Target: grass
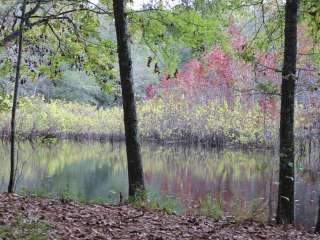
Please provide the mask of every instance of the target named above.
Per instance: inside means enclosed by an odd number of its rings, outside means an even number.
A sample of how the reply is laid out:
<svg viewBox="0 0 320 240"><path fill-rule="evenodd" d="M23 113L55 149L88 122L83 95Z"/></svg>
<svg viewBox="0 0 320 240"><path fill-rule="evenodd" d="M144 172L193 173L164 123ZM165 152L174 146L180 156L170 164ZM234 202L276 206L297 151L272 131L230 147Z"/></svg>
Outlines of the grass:
<svg viewBox="0 0 320 240"><path fill-rule="evenodd" d="M33 190L31 191L24 187L20 193L23 196L32 196L42 198L50 198L59 199L61 202L66 203L75 200L81 203L88 203L88 202L84 200L83 196L74 196L74 195L70 189L70 188L68 185L55 193L50 193L47 191L42 189L37 190ZM97 199L92 201L95 203L102 203L102 201L101 199Z"/></svg>
<svg viewBox="0 0 320 240"><path fill-rule="evenodd" d="M134 208L139 209L146 209L158 211L167 214L176 214L177 212L181 212L182 206L182 205L176 197L167 195L168 196L160 196L157 194L148 193L147 191L139 191L135 196L131 197L129 196L126 202L132 205Z"/></svg>
<svg viewBox="0 0 320 240"><path fill-rule="evenodd" d="M181 204L178 199L172 196L162 196L157 198L151 197L144 201L133 201L129 202L134 208L139 209L148 209L158 211L165 214L176 214L180 212L182 208Z"/></svg>
<svg viewBox="0 0 320 240"><path fill-rule="evenodd" d="M209 195L206 196L206 197L201 200L200 201L200 213L205 216L209 217L215 220L218 220L222 218L224 214L222 205L221 201L217 200L215 200Z"/></svg>
<svg viewBox="0 0 320 240"><path fill-rule="evenodd" d="M10 225L2 226L0 226L0 239L17 240L44 240L48 239L48 232L50 228L50 227L47 223L40 221L29 222L21 217L17 217L14 221L12 221Z"/></svg>

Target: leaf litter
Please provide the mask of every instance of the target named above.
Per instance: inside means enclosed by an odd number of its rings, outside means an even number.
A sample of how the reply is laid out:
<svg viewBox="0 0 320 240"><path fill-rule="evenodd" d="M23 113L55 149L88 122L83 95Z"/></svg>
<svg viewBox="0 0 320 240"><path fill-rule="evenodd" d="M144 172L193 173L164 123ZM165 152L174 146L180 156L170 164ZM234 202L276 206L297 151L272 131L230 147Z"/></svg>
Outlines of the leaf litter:
<svg viewBox="0 0 320 240"><path fill-rule="evenodd" d="M40 223L48 226L42 238L23 238L26 239L47 239L51 240L55 239L68 240L109 240L114 239L129 240L166 240L181 239L200 240L204 239L221 240L297 240L320 239L320 236L300 230L292 226L283 226L269 225L264 223L252 221L245 221L237 223L231 223L227 221L216 221L202 216L188 215L171 215L152 210L144 209L136 209L129 205L91 204L82 204L70 201L65 202L55 199L50 199L27 196L0 194L0 227L5 227L11 231L15 231L15 223L19 218L25 223ZM22 238L4 237L0 235L0 240L5 239L17 239L22 240Z"/></svg>

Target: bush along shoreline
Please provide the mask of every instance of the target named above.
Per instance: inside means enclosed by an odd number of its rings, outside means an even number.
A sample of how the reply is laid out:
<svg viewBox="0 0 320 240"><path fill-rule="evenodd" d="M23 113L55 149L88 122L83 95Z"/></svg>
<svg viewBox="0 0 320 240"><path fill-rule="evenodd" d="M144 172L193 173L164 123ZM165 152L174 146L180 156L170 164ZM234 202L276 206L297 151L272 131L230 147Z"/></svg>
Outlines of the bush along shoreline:
<svg viewBox="0 0 320 240"><path fill-rule="evenodd" d="M160 98L155 98L138 103L139 128L141 140L154 141L166 144L174 143L203 145L214 147L236 146L247 148L272 148L277 145L278 121L276 117L263 113L258 105L253 105L249 108L242 105L240 101L236 101L231 107L226 103L222 104L213 100L205 105L190 106L186 101L164 100ZM98 109L94 106L71 102L55 100L48 103L39 97L19 98L19 107L17 117L17 134L19 140L33 140L39 138L45 141L52 138L61 139L111 141L124 141L124 132L122 112L122 108L117 106L104 109ZM311 127L315 125L304 112L297 110L296 136L300 141L311 139L319 133L319 129ZM10 132L10 105L4 106L4 99L0 105L0 137L5 140L9 140Z"/></svg>

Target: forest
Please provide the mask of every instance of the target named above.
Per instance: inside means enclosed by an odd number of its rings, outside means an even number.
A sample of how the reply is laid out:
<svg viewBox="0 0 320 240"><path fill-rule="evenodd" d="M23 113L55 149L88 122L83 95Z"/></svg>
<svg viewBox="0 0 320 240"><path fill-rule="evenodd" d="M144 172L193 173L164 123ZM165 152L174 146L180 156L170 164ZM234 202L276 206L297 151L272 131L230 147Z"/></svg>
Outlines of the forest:
<svg viewBox="0 0 320 240"><path fill-rule="evenodd" d="M88 239L146 239L150 240L189 239L219 239L223 240L246 239L320 239L320 0L0 0L0 240Z"/></svg>

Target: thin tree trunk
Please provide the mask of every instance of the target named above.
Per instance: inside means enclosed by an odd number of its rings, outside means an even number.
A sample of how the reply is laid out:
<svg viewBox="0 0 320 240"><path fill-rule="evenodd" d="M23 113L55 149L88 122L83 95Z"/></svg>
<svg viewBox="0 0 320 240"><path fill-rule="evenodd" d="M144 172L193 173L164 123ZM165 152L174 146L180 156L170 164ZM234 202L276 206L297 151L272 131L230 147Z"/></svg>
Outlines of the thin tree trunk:
<svg viewBox="0 0 320 240"><path fill-rule="evenodd" d="M13 98L12 110L11 125L11 134L10 139L11 143L10 156L10 175L8 187L8 193L12 193L14 192L15 184L15 130L16 112L17 104L18 92L20 73L20 68L22 55L23 33L24 20L26 7L26 0L23 1L22 9L22 13L20 21L20 28L18 44L18 52L16 68L16 73L14 89Z"/></svg>
<svg viewBox="0 0 320 240"><path fill-rule="evenodd" d="M319 195L318 206L318 212L317 221L315 229L315 233L318 234L320 234L320 197Z"/></svg>
<svg viewBox="0 0 320 240"><path fill-rule="evenodd" d="M278 200L277 215L276 219L278 224L290 224L294 222L294 174L294 115L295 93L296 69L297 47L297 24L299 0L287 0L285 8L285 42L284 57L282 77L281 96L281 107L280 130L280 155L279 178L279 185Z"/></svg>
<svg viewBox="0 0 320 240"><path fill-rule="evenodd" d="M133 85L133 79L132 62L129 44L129 36L127 26L127 19L125 11L125 5L124 0L113 0L114 15L117 38L118 52L120 71L123 105L124 117L125 133L128 169L129 189L129 196L136 196L137 192L145 190L142 164L138 131L138 125Z"/></svg>

